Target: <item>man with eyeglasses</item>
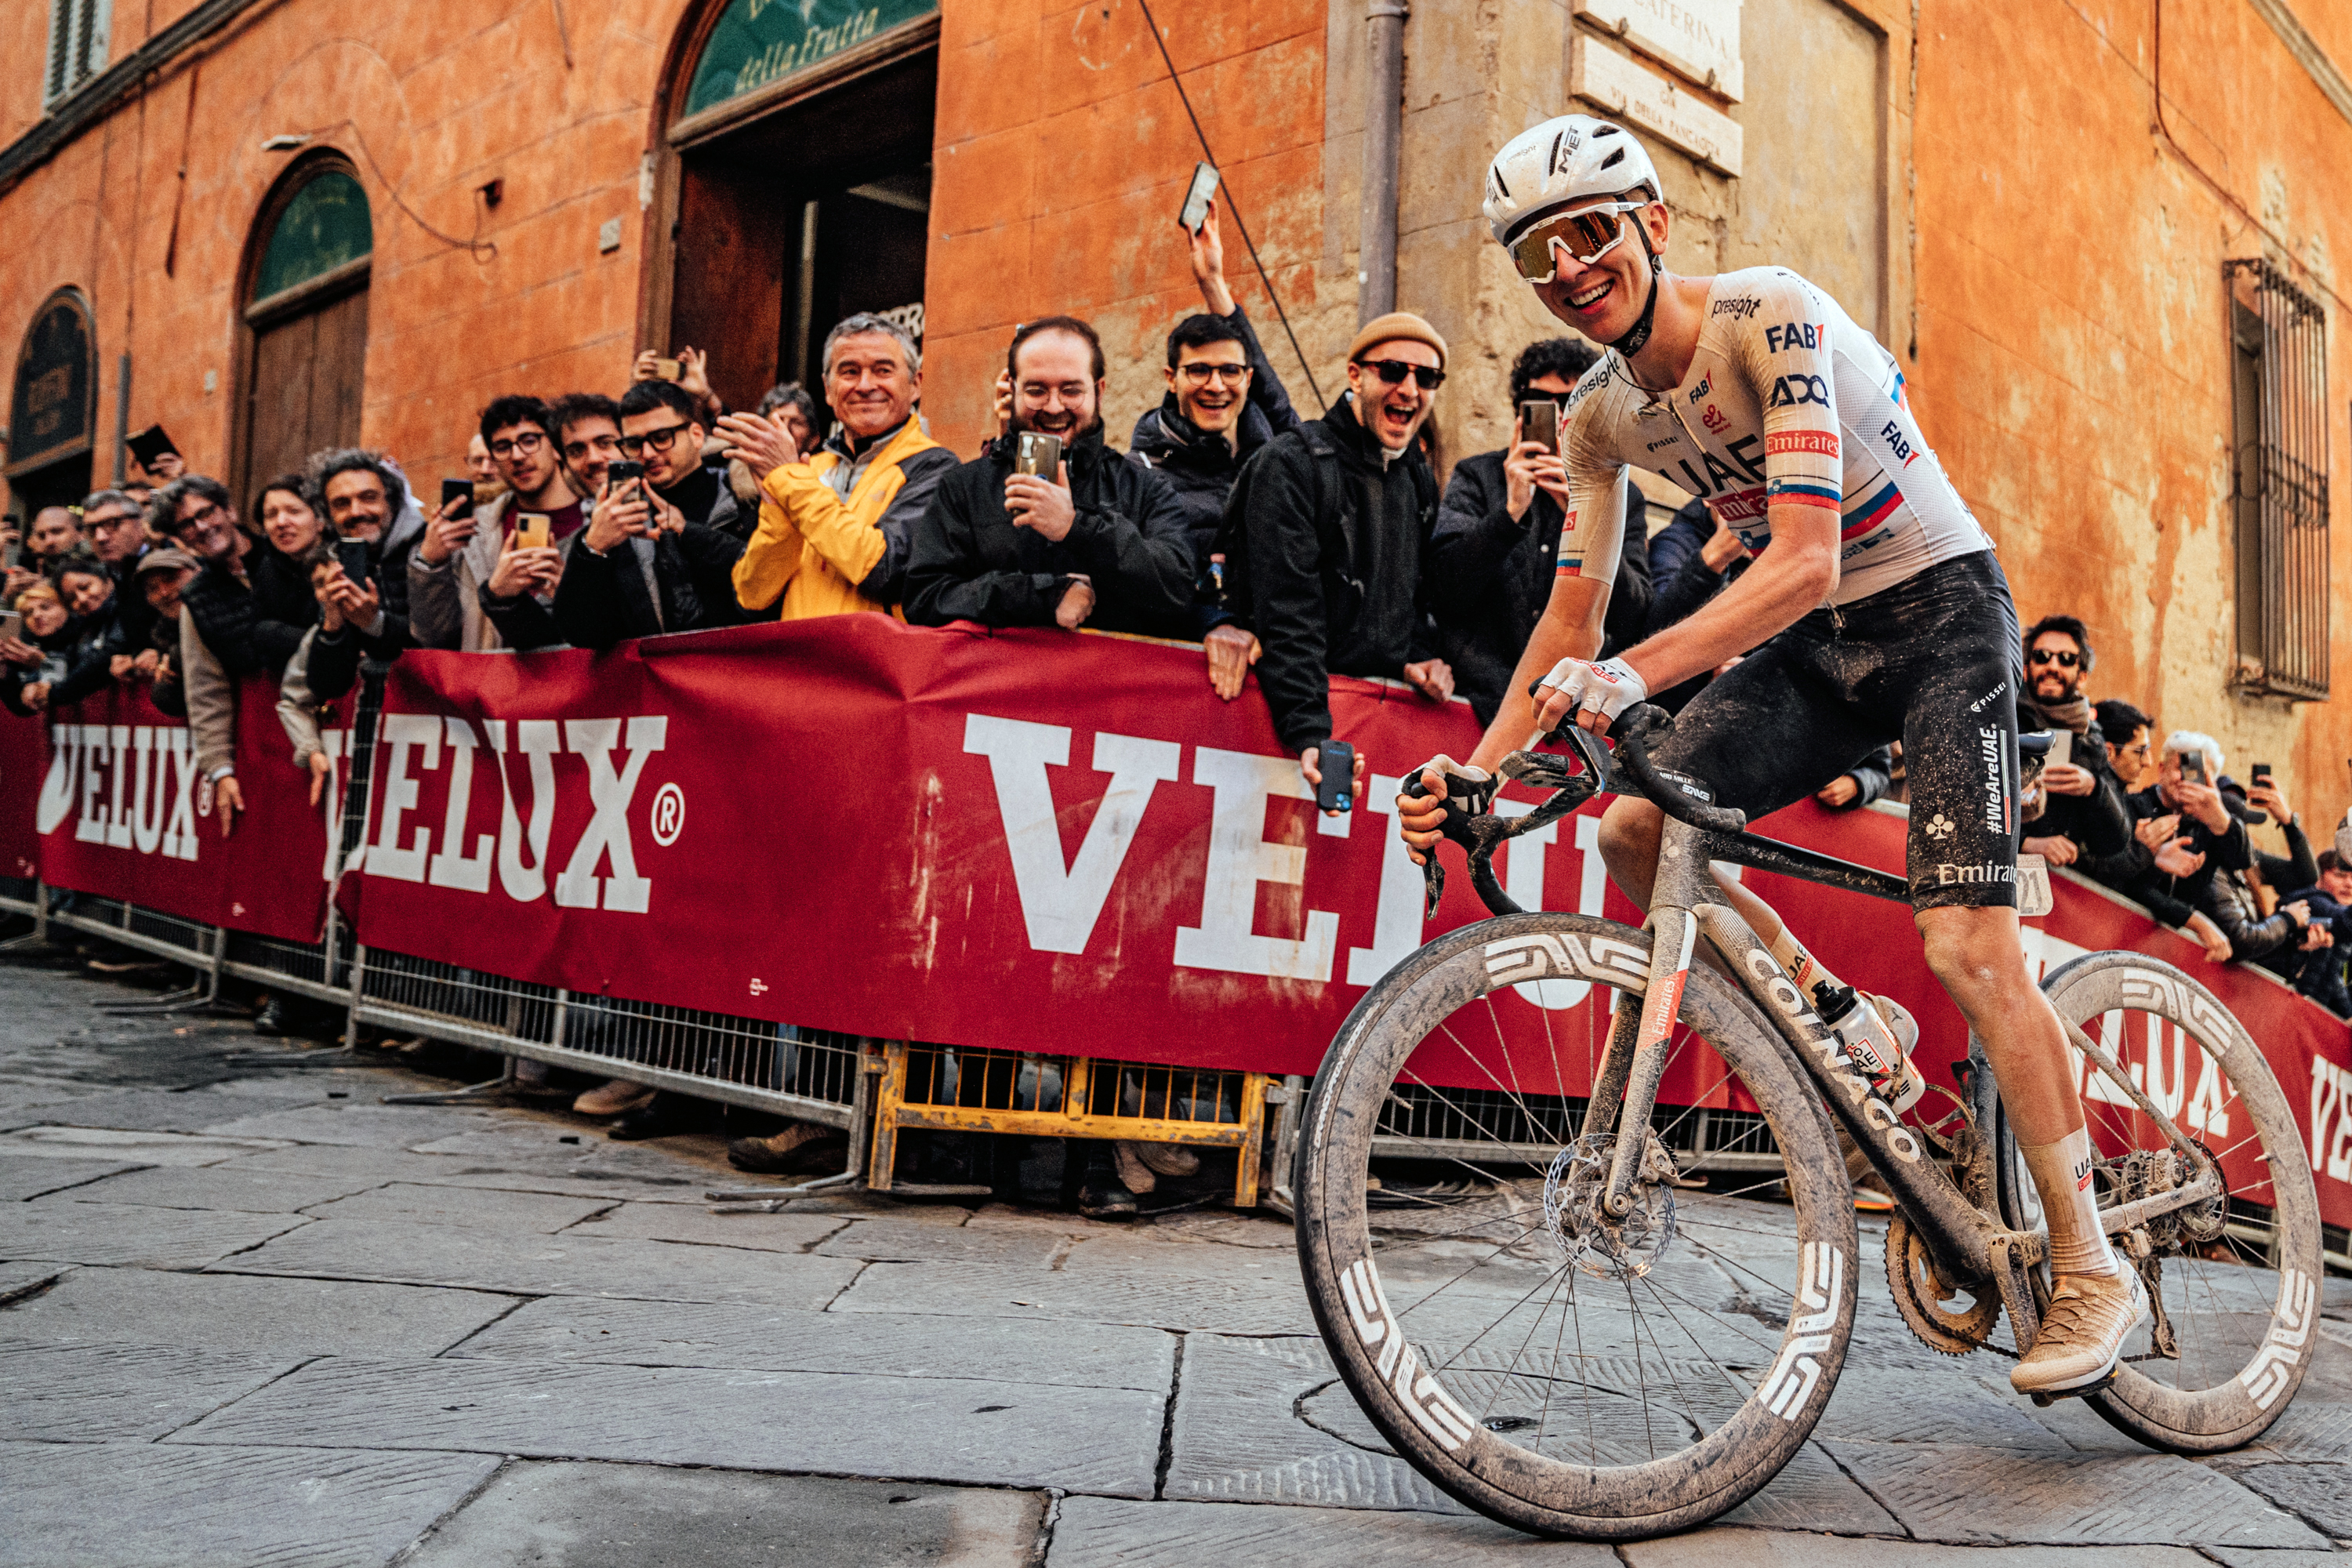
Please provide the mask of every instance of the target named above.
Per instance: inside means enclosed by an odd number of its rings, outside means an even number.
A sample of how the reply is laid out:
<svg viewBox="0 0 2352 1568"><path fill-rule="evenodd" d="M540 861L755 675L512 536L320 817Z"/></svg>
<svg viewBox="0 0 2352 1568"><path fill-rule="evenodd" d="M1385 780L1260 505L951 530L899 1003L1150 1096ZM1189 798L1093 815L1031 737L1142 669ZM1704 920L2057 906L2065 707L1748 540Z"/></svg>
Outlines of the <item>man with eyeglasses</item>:
<svg viewBox="0 0 2352 1568"><path fill-rule="evenodd" d="M184 473L155 494L149 519L155 531L173 540L199 567L178 592L177 659L180 687L205 803L215 811L224 837L229 834L245 805L235 772L236 677L253 672L249 634L254 614L249 578L244 562L254 542L240 526L227 488L209 476Z"/></svg>
<svg viewBox="0 0 2352 1568"><path fill-rule="evenodd" d="M1055 316L1024 323L1013 333L1005 367L1012 384L1012 428L991 442L981 457L947 473L916 529L909 549L905 610L909 624L932 626L966 619L992 626L1084 627L1179 637L1189 632L1195 562L1174 491L1163 477L1106 445L1100 410L1107 361L1092 324L1073 317ZM1053 476L1016 473L1013 465L1023 433L1054 436L1062 447L1059 472Z"/></svg>
<svg viewBox="0 0 2352 1568"><path fill-rule="evenodd" d="M693 524L732 534L738 531L739 503L725 481L725 468L705 463L704 449L708 436L705 413L693 395L676 384L659 379L634 382L619 401L622 432L618 445L624 457L644 463L650 496L677 518L669 526Z"/></svg>
<svg viewBox="0 0 2352 1568"><path fill-rule="evenodd" d="M2076 617L2056 614L2041 618L2025 635L2025 679L2019 701L2021 728L2071 733L2068 762L2049 763L2042 772L2040 801L2028 797L2023 852L2042 855L2050 865L2071 866L2087 856L2116 855L2130 842L2130 821L2123 790L2107 765L2105 738L2080 687L2096 658L2085 627Z"/></svg>
<svg viewBox="0 0 2352 1568"><path fill-rule="evenodd" d="M406 563L405 574L411 637L422 647L474 651L545 647L562 641L548 606L570 542L583 530L593 486L585 476L601 482L604 465L617 454L617 417L610 400L582 394L562 401L565 406L593 398L573 415L604 427L582 437L590 445L601 434L600 460L570 465L561 445L562 422L543 401L529 395L506 395L488 405L480 417L478 437L507 489L486 502L453 501L436 515ZM548 547L509 548L519 521L526 513L548 518Z"/></svg>
<svg viewBox="0 0 2352 1568"><path fill-rule="evenodd" d="M305 470L314 490L323 497L331 526L341 540L364 543L371 562L365 581L352 581L337 561L327 563L314 586L323 618L312 637L302 675L314 700L322 703L340 696L356 681L362 657L388 662L414 645L409 617L410 563L430 536L431 528L409 504L405 479L383 453L364 448L335 448L315 454Z"/></svg>
<svg viewBox="0 0 2352 1568"><path fill-rule="evenodd" d="M118 611L127 644L143 648L155 619L153 611L134 589L133 576L140 559L151 548L144 520L145 508L122 489L111 489L94 492L82 502L83 528L91 550L110 569L116 581Z"/></svg>
<svg viewBox="0 0 2352 1568"><path fill-rule="evenodd" d="M1298 755L1309 792L1321 782L1318 748L1333 736L1328 686L1332 673L1403 680L1433 702L1453 695L1453 671L1436 653L1428 611L1429 568L1438 499L1437 482L1416 437L1431 412L1448 357L1445 341L1424 319L1395 311L1363 325L1348 352L1348 393L1327 415L1273 439L1240 477L1230 509L1223 604L1263 647L1256 675L1285 750ZM1352 792L1360 797L1369 758L1358 750Z"/></svg>
<svg viewBox="0 0 2352 1568"><path fill-rule="evenodd" d="M1927 963L1990 1054L2024 1163L2048 1215L2053 1290L2039 1338L2011 1375L2021 1394L2076 1394L2111 1376L2128 1336L2150 1317L2145 1283L2108 1243L2089 1184L2074 1179L2093 1158L2065 1032L2026 967L2016 906L2018 622L2000 566L1910 411L1897 361L1824 291L1785 268L1756 267L1711 278L1670 276L1663 265L1672 222L1646 150L1620 124L1567 114L1512 138L1489 165L1483 211L1493 234L1548 310L1608 351L1567 402L1560 436L1567 514L1552 597L1512 678L1504 705L1467 765L1433 758L1398 803L1399 826L1417 858L1433 852L1446 809L1489 810L1496 766L1537 732L1571 721L1599 733L1645 696L1745 655L1689 703L1654 752L1660 765L1705 780L1719 803L1756 818L1816 792L1879 744L1902 741L1909 789L1908 880ZM1758 553L1739 580L1691 615L1611 660L1597 659L1634 468L1665 478L1705 502ZM1649 903L1664 817L1650 801L1621 795L1603 816L1600 846L1612 878L1639 905ZM1844 1007L1852 995L1750 890L1727 879L1722 890L1802 991Z"/></svg>

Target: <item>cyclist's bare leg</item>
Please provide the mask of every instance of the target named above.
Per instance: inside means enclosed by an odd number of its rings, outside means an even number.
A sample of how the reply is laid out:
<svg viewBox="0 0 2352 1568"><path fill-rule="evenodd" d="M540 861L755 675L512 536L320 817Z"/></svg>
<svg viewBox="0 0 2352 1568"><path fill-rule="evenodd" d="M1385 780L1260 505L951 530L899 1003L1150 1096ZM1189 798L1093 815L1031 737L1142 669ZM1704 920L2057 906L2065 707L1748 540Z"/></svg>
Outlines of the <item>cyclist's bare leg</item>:
<svg viewBox="0 0 2352 1568"><path fill-rule="evenodd" d="M2062 1024L2031 975L2022 951L2017 911L2013 908L1950 906L1920 910L1916 918L1929 967L1987 1049L2014 1133L2021 1145L2056 1144L2086 1125Z"/></svg>
<svg viewBox="0 0 2352 1568"><path fill-rule="evenodd" d="M1597 843L1612 881L1646 912L1648 909L1663 834L1664 815L1654 805L1635 795L1622 795L1613 800L1603 816ZM1714 875L1730 904L1768 948L1779 939L1784 927L1780 918L1762 900L1717 870ZM1727 974L1731 972L1709 947L1699 950L1705 960Z"/></svg>

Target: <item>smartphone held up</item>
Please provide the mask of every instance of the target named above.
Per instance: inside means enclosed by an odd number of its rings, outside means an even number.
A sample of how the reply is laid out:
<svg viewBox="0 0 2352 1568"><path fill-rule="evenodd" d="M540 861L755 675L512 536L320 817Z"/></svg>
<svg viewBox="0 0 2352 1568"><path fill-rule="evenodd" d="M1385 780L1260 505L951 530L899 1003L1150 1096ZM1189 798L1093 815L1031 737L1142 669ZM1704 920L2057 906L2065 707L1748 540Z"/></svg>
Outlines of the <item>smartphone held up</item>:
<svg viewBox="0 0 2352 1568"><path fill-rule="evenodd" d="M1520 402L1518 440L1522 443L1533 443L1541 447L1546 453L1555 456L1559 454L1559 404L1553 399L1532 399Z"/></svg>
<svg viewBox="0 0 2352 1568"><path fill-rule="evenodd" d="M1180 216L1180 223L1188 234L1197 235L1207 220L1221 177L1214 166L1204 162L1196 164Z"/></svg>
<svg viewBox="0 0 2352 1568"><path fill-rule="evenodd" d="M1051 481L1058 479L1062 458L1062 443L1058 436L1031 431L1023 431L1018 434L1013 469L1014 473L1035 476Z"/></svg>

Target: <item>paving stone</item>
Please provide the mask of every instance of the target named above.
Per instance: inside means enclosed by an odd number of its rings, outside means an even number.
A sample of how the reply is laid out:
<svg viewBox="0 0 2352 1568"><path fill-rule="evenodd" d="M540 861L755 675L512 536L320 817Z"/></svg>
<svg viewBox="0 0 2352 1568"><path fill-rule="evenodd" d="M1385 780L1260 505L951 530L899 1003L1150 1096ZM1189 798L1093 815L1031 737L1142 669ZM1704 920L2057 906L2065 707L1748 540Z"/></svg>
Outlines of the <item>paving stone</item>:
<svg viewBox="0 0 2352 1568"><path fill-rule="evenodd" d="M1076 1495L1062 1500L1047 1562L1051 1568L1202 1568L1202 1564L1276 1563L1287 1568L1425 1568L1433 1563L1457 1568L1612 1568L1619 1559L1605 1546L1540 1540L1477 1516L1405 1515L1342 1510L1189 1501L1144 1502Z"/></svg>
<svg viewBox="0 0 2352 1568"><path fill-rule="evenodd" d="M0 1307L7 1307L37 1295L71 1270L69 1266L40 1261L0 1263Z"/></svg>
<svg viewBox="0 0 2352 1568"><path fill-rule="evenodd" d="M112 1130L35 1126L0 1136L0 1155L84 1160L103 1159L156 1166L204 1166L283 1146L271 1140Z"/></svg>
<svg viewBox="0 0 2352 1568"><path fill-rule="evenodd" d="M803 1214L796 1210L770 1215L756 1212L722 1214L698 1205L631 1202L585 1218L580 1226L604 1239L636 1239L793 1253L807 1250L842 1227L844 1216Z"/></svg>
<svg viewBox="0 0 2352 1568"><path fill-rule="evenodd" d="M2352 1404L2297 1397L2275 1424L2241 1453L2248 1457L2263 1454L2297 1461L2352 1460Z"/></svg>
<svg viewBox="0 0 2352 1568"><path fill-rule="evenodd" d="M1204 1241L1270 1250L1296 1256L1297 1236L1294 1225L1265 1211L1252 1212L1205 1210L1171 1215L1151 1221L1144 1234L1159 1238ZM989 1211L984 1210L975 1217L975 1224L989 1220Z"/></svg>
<svg viewBox="0 0 2352 1568"><path fill-rule="evenodd" d="M475 1359L370 1363L340 1357L308 1367L179 1435L174 1441L449 1448L523 1456L865 1475L1144 1496L1151 1493L1165 1404L1164 1393L1055 1387L971 1380L844 1377L797 1373L509 1363Z"/></svg>
<svg viewBox="0 0 2352 1568"><path fill-rule="evenodd" d="M247 1449L142 1444L75 1445L0 1442L0 1484L7 1493L8 1536L0 1549L8 1563L25 1568L181 1568L193 1563L269 1564L271 1568L378 1568L488 1479L499 1467L496 1457L457 1454L334 1452L318 1448Z"/></svg>
<svg viewBox="0 0 2352 1568"><path fill-rule="evenodd" d="M1885 1510L1836 1464L1816 1441L1803 1444L1774 1479L1748 1501L1720 1516L1719 1524L1856 1535L1899 1535L1902 1528Z"/></svg>
<svg viewBox="0 0 2352 1568"><path fill-rule="evenodd" d="M574 1362L825 1372L851 1374L1017 1381L1049 1386L1129 1388L1164 1395L1171 1382L1176 1337L1158 1330L1040 1321L969 1319L945 1323L936 1316L823 1313L744 1306L551 1298L529 1303L451 1352L461 1356L521 1362Z"/></svg>
<svg viewBox="0 0 2352 1568"><path fill-rule="evenodd" d="M0 1343L0 1386L7 1387L7 1429L9 1437L61 1442L158 1438L255 1390L299 1364L299 1358L268 1357L173 1347L131 1345L58 1346Z"/></svg>
<svg viewBox="0 0 2352 1568"><path fill-rule="evenodd" d="M1303 1338L1240 1338L1198 1332L1187 1336L1172 1426L1171 1458L1163 1493L1168 1498L1313 1504L1334 1509L1465 1511L1385 1446L1341 1385L1320 1341ZM1298 1413L1303 1400L1327 1387L1333 1393L1323 1425L1312 1425Z"/></svg>
<svg viewBox="0 0 2352 1568"><path fill-rule="evenodd" d="M2327 1543L2302 1522L2214 1472L2177 1457L2038 1454L1952 1445L1860 1443L1831 1439L1823 1446L1917 1538L1970 1544L2043 1543L2047 1544L2210 1543L2278 1547L2319 1547Z"/></svg>
<svg viewBox="0 0 2352 1568"><path fill-rule="evenodd" d="M310 1212L321 1220L389 1222L492 1228L520 1235L551 1235L612 1206L609 1201L488 1189L467 1190L436 1184L392 1184L315 1205Z"/></svg>
<svg viewBox="0 0 2352 1568"><path fill-rule="evenodd" d="M483 1563L530 1563L543 1568L644 1568L646 1563L690 1562L698 1568L776 1568L856 1563L864 1568L1025 1568L1039 1533L1046 1500L1037 1493L946 1488L915 1483L657 1469L634 1466L526 1462L509 1466L478 1497L441 1525L404 1563L419 1568L473 1568Z"/></svg>
<svg viewBox="0 0 2352 1568"><path fill-rule="evenodd" d="M493 1163L480 1158L429 1154L345 1145L292 1144L232 1162L236 1169L268 1170L369 1178L368 1185L394 1182L598 1197L640 1202L702 1203L703 1177L675 1174L658 1181L644 1175L620 1175L583 1164L536 1169Z"/></svg>
<svg viewBox="0 0 2352 1568"><path fill-rule="evenodd" d="M2267 1464L2231 1469L2231 1478L2294 1513L2332 1539L2352 1538L2352 1469L2340 1463Z"/></svg>
<svg viewBox="0 0 2352 1568"><path fill-rule="evenodd" d="M0 1204L25 1201L54 1192L82 1187L107 1176L144 1168L137 1163L116 1160L0 1156Z"/></svg>
<svg viewBox="0 0 2352 1568"><path fill-rule="evenodd" d="M62 1194L22 1205L0 1205L0 1258L173 1268L197 1268L239 1252L308 1222L299 1216L173 1210L143 1205L71 1201L71 1194Z"/></svg>
<svg viewBox="0 0 2352 1568"><path fill-rule="evenodd" d="M633 1142L606 1139L600 1125L574 1119L556 1120L509 1113L412 1146L424 1152L521 1169L580 1170L587 1166L615 1180L630 1177L666 1184L743 1184L743 1175L725 1163L726 1138L714 1134L695 1134ZM574 1144L562 1142L566 1136L579 1140Z"/></svg>
<svg viewBox="0 0 2352 1568"><path fill-rule="evenodd" d="M571 1295L686 1301L728 1300L821 1310L866 1266L851 1260L627 1240L605 1241L575 1230L554 1236L508 1238L496 1232L455 1226L320 1219L276 1243L236 1258L234 1272L384 1280L539 1295Z"/></svg>
<svg viewBox="0 0 2352 1568"><path fill-rule="evenodd" d="M1773 1532L1717 1527L1653 1542L1627 1543L1619 1550L1628 1568L2204 1568L2206 1560L2189 1548L2159 1545L2105 1546L2090 1549L2029 1545L1981 1548L1896 1540L1854 1540L1817 1533ZM2274 1568L2300 1568L2282 1562Z"/></svg>
<svg viewBox="0 0 2352 1568"><path fill-rule="evenodd" d="M1851 1352L1835 1390L1816 1429L1816 1436L1889 1443L1964 1442L1991 1447L2069 1451L2067 1441L2033 1418L2031 1404L2018 1396L1997 1397L1979 1381L1954 1371L1938 1377L1885 1371Z"/></svg>
<svg viewBox="0 0 2352 1568"><path fill-rule="evenodd" d="M135 1168L132 1173L73 1189L68 1195L75 1201L143 1205L155 1207L289 1215L365 1189L374 1184L368 1179L245 1170L233 1163L196 1168Z"/></svg>
<svg viewBox="0 0 2352 1568"><path fill-rule="evenodd" d="M1311 1334L1317 1331L1295 1271L1286 1280L1217 1279L1171 1271L1123 1275L1113 1269L1081 1273L987 1264L877 1263L866 1267L854 1286L833 1305L832 1310L934 1313L960 1317L1044 1317L1240 1333Z"/></svg>
<svg viewBox="0 0 2352 1568"><path fill-rule="evenodd" d="M1067 1246L1067 1237L1045 1226L1010 1226L1001 1225L950 1226L886 1219L858 1220L823 1241L814 1250L824 1256L898 1261L976 1263L1044 1268Z"/></svg>
<svg viewBox="0 0 2352 1568"><path fill-rule="evenodd" d="M209 1129L216 1134L396 1150L409 1149L478 1127L488 1112L425 1107L401 1107L347 1102L294 1108L269 1107Z"/></svg>
<svg viewBox="0 0 2352 1568"><path fill-rule="evenodd" d="M212 1131L226 1123L286 1108L283 1097L221 1092L211 1088L185 1090L142 1089L76 1098L43 1108L39 1120L46 1124L96 1129L194 1133ZM324 1100L323 1091L313 1091L311 1098Z"/></svg>
<svg viewBox="0 0 2352 1568"><path fill-rule="evenodd" d="M83 1268L73 1271L43 1294L0 1312L0 1337L51 1344L107 1342L291 1355L356 1354L381 1357L427 1357L443 1352L520 1304L515 1298L481 1292L334 1280L184 1273L136 1268Z"/></svg>
<svg viewBox="0 0 2352 1568"><path fill-rule="evenodd" d="M2352 1559L2333 1551L2307 1550L2277 1551L2208 1544L2204 1549L2208 1556L2231 1568L2342 1568Z"/></svg>

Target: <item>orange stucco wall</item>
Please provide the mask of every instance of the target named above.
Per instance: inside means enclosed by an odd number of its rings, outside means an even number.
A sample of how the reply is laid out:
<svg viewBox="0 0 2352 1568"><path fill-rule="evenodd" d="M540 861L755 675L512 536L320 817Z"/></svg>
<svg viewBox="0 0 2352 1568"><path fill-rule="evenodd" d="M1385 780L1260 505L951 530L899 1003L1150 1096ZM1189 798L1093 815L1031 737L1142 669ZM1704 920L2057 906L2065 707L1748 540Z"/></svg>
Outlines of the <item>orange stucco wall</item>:
<svg viewBox="0 0 2352 1568"><path fill-rule="evenodd" d="M927 284L926 405L936 436L964 451L992 427L991 388L1012 329L1021 320L1067 312L1094 321L1116 373L1108 404L1113 437L1121 442L1137 412L1159 399L1165 333L1176 319L1201 308L1176 216L1200 147L1139 7L1129 0L1070 6L1053 0L984 0L945 6ZM1269 273L1294 314L1317 309L1317 266L1323 242L1323 0L1221 3L1160 6L1167 46ZM1290 360L1237 234L1225 225L1226 271L1282 370Z"/></svg>
<svg viewBox="0 0 2352 1568"><path fill-rule="evenodd" d="M2352 749L2352 527L2343 475L2352 344L2328 258L2352 256L2352 214L2344 202L2352 127L2244 0L2162 0L2164 114L2178 148L2153 130L2156 34L2150 0L1923 0L1915 128L1918 365L1914 390L1927 432L2000 546L2024 619L2063 610L2088 623L2102 656L2088 689L2133 700L2167 729L2202 729L2221 742L2237 777L2252 760L2276 763L2306 818L2341 816ZM2333 702L2295 704L2233 698L2231 410L2223 259L2264 255L2310 264L2300 281L2330 315L2327 417L2333 458ZM2352 59L2352 9L2305 2L2294 7L2340 66ZM2259 226L2232 208L2223 191L2261 218Z"/></svg>

